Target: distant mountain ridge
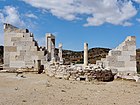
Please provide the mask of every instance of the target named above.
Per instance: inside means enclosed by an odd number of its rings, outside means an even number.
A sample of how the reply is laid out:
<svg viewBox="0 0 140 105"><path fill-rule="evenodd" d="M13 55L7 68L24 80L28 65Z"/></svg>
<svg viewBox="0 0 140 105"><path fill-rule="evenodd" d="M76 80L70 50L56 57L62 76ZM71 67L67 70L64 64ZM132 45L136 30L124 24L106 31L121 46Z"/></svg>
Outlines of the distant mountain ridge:
<svg viewBox="0 0 140 105"><path fill-rule="evenodd" d="M67 50L63 50L63 58L65 59L65 63L68 64L72 63L70 62L78 64L80 63L83 63L83 57L84 51L75 51ZM88 50L88 57L89 63L93 64L96 63L96 60L100 60L101 58L105 58L109 51L110 50L112 49L106 48L92 48Z"/></svg>

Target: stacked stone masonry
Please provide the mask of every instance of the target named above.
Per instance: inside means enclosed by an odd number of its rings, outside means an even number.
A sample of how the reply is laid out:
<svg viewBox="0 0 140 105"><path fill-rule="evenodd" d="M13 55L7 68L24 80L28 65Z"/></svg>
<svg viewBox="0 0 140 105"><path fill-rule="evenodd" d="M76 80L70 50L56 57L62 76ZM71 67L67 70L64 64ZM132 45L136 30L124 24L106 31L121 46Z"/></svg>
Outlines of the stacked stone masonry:
<svg viewBox="0 0 140 105"><path fill-rule="evenodd" d="M18 29L18 28L6 23L4 25L4 56L4 66L8 68L32 68L37 67L38 61L41 60L43 65L44 57L44 51L42 51L39 47L37 43L34 39L33 34L28 31L28 29Z"/></svg>
<svg viewBox="0 0 140 105"><path fill-rule="evenodd" d="M117 70L120 74L122 73L131 74L135 74L137 72L136 65L136 40L135 36L128 36L125 40L124 42L114 49L110 50L108 55L107 55L105 59L101 59L101 61L98 61L96 62L97 64L98 65L102 63L102 66L105 68Z"/></svg>
<svg viewBox="0 0 140 105"><path fill-rule="evenodd" d="M5 68L15 68L23 70L24 69L28 70L33 68L33 70L39 71L39 73L43 72L41 70L42 66L44 67L45 73L49 75L50 76L54 76L58 78L64 78L70 80L83 80L83 79L88 81L96 78L100 79L109 80L115 75L113 74L117 74L125 76L124 78L131 78L136 80L136 81L140 79L135 74L137 73L136 64L136 37L132 36L127 37L125 41L117 47L114 49L110 50L106 58L102 58L101 60L96 62L96 64L90 65L92 64L88 64L88 44L84 42L84 64L70 65L63 65L62 50L62 43L59 44L59 52L57 55L55 52L55 36L50 33L46 34L46 48L40 47L38 45L37 41L34 40L34 37L32 33L30 33L28 29L20 29L9 24L4 23L4 64ZM110 75L106 79L106 74ZM131 75L129 77L125 77L129 75Z"/></svg>

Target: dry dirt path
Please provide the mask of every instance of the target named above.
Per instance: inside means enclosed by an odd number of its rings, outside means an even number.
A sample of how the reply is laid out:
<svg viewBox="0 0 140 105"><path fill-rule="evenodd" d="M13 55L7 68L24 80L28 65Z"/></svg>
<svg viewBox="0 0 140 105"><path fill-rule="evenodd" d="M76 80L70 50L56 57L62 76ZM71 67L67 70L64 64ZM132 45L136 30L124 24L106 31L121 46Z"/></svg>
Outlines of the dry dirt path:
<svg viewBox="0 0 140 105"><path fill-rule="evenodd" d="M122 81L122 80L105 83L95 82L84 82L72 81L57 79L49 77L44 74L20 74L17 76L13 73L0 73L0 105L140 105L140 83L138 83L127 81ZM20 76L23 75L23 77Z"/></svg>

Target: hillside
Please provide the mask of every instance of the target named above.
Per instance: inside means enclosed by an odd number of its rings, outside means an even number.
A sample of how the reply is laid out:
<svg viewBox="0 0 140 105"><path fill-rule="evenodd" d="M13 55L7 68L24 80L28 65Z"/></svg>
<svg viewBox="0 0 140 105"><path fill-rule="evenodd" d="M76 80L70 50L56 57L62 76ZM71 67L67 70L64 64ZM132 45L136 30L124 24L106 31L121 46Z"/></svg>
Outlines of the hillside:
<svg viewBox="0 0 140 105"><path fill-rule="evenodd" d="M78 63L83 63L83 56L84 52L82 51L77 51L63 50L63 57L65 60L65 64L70 64L71 62L73 63L80 64ZM106 57L106 56L108 53L110 49L106 48L91 48L90 50L89 48L88 54L89 52L88 60L89 58L89 63L93 64L97 61L95 60L100 60L102 58Z"/></svg>

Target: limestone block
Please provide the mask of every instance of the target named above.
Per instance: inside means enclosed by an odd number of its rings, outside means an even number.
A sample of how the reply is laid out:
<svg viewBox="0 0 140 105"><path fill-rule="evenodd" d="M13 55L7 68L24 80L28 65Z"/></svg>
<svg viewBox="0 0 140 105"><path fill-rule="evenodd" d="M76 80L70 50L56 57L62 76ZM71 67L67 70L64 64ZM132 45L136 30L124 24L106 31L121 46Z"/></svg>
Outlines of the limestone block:
<svg viewBox="0 0 140 105"><path fill-rule="evenodd" d="M119 73L126 71L127 71L126 68L122 67L118 67L117 69Z"/></svg>
<svg viewBox="0 0 140 105"><path fill-rule="evenodd" d="M130 74L134 73L133 74L137 72L137 71L136 67L124 67L126 68L122 67L117 67L118 72L124 74L122 75L130 73Z"/></svg>
<svg viewBox="0 0 140 105"><path fill-rule="evenodd" d="M136 67L136 61L125 61L125 67Z"/></svg>
<svg viewBox="0 0 140 105"><path fill-rule="evenodd" d="M134 36L129 36L131 37L131 41L136 41L136 37Z"/></svg>
<svg viewBox="0 0 140 105"><path fill-rule="evenodd" d="M10 53L10 61L16 61L16 59L17 55L14 53Z"/></svg>
<svg viewBox="0 0 140 105"><path fill-rule="evenodd" d="M25 61L29 61L32 60L31 57L33 55L24 55L24 59Z"/></svg>
<svg viewBox="0 0 140 105"><path fill-rule="evenodd" d="M114 51L116 50L112 50L111 53L112 56L121 56L121 54L122 52L118 50Z"/></svg>
<svg viewBox="0 0 140 105"><path fill-rule="evenodd" d="M4 46L13 46L14 44L14 42L8 41L6 42L4 42Z"/></svg>
<svg viewBox="0 0 140 105"><path fill-rule="evenodd" d="M128 49L130 51L136 51L136 46L129 46Z"/></svg>
<svg viewBox="0 0 140 105"><path fill-rule="evenodd" d="M25 61L25 65L28 66L29 65L34 66L34 62L32 61Z"/></svg>
<svg viewBox="0 0 140 105"><path fill-rule="evenodd" d="M130 56L118 56L118 61L130 61Z"/></svg>
<svg viewBox="0 0 140 105"><path fill-rule="evenodd" d="M23 34L25 38L27 38L31 37L31 33L25 33Z"/></svg>
<svg viewBox="0 0 140 105"><path fill-rule="evenodd" d="M115 56L107 56L106 60L112 62L113 62L117 61L117 57Z"/></svg>
<svg viewBox="0 0 140 105"><path fill-rule="evenodd" d="M25 62L23 61L10 61L10 67L19 68L25 68Z"/></svg>
<svg viewBox="0 0 140 105"><path fill-rule="evenodd" d="M136 61L136 55L130 55L130 61Z"/></svg>
<svg viewBox="0 0 140 105"><path fill-rule="evenodd" d="M125 67L125 61L118 61L115 66L116 67Z"/></svg>
<svg viewBox="0 0 140 105"><path fill-rule="evenodd" d="M22 50L22 46L17 46L17 52L21 52L19 51Z"/></svg>
<svg viewBox="0 0 140 105"><path fill-rule="evenodd" d="M134 41L125 41L125 44L128 46L135 46L136 44L136 42Z"/></svg>
<svg viewBox="0 0 140 105"><path fill-rule="evenodd" d="M35 53L33 52L28 51L25 53L27 54L25 55L30 57L35 55Z"/></svg>
<svg viewBox="0 0 140 105"><path fill-rule="evenodd" d="M4 33L5 36L14 37L23 37L23 33L18 33L12 32L10 33Z"/></svg>
<svg viewBox="0 0 140 105"><path fill-rule="evenodd" d="M15 37L19 37L23 38L23 33L13 33L15 34L11 36Z"/></svg>
<svg viewBox="0 0 140 105"><path fill-rule="evenodd" d="M34 46L35 44L35 42L31 41L25 41L25 46Z"/></svg>
<svg viewBox="0 0 140 105"><path fill-rule="evenodd" d="M20 42L15 42L15 45L18 46L34 46L34 42L30 41L18 41Z"/></svg>
<svg viewBox="0 0 140 105"><path fill-rule="evenodd" d="M37 51L37 46L31 46L30 51Z"/></svg>
<svg viewBox="0 0 140 105"><path fill-rule="evenodd" d="M24 61L24 56L22 55L18 56L16 56L16 61Z"/></svg>
<svg viewBox="0 0 140 105"><path fill-rule="evenodd" d="M15 55L11 55L10 57L10 61L16 61Z"/></svg>
<svg viewBox="0 0 140 105"><path fill-rule="evenodd" d="M128 51L128 49L129 51L128 46L124 45L126 46L122 46L122 50L124 51Z"/></svg>
<svg viewBox="0 0 140 105"><path fill-rule="evenodd" d="M31 46L22 46L22 50L25 50L29 51Z"/></svg>
<svg viewBox="0 0 140 105"><path fill-rule="evenodd" d="M125 41L136 41L136 37L134 36L128 36Z"/></svg>
<svg viewBox="0 0 140 105"><path fill-rule="evenodd" d="M16 52L17 51L17 47L15 46L4 46L5 51L8 52Z"/></svg>
<svg viewBox="0 0 140 105"><path fill-rule="evenodd" d="M20 41L21 39L21 37L11 37L11 41Z"/></svg>
<svg viewBox="0 0 140 105"><path fill-rule="evenodd" d="M40 58L36 55L35 56L31 56L31 59L36 61Z"/></svg>
<svg viewBox="0 0 140 105"><path fill-rule="evenodd" d="M132 55L136 55L136 51L122 51L122 56L127 56L125 57Z"/></svg>
<svg viewBox="0 0 140 105"><path fill-rule="evenodd" d="M9 65L10 61L10 53L8 52L4 52L4 65Z"/></svg>
<svg viewBox="0 0 140 105"><path fill-rule="evenodd" d="M26 51L26 55L29 56L35 56L37 51Z"/></svg>
<svg viewBox="0 0 140 105"><path fill-rule="evenodd" d="M125 67L125 62L123 61L119 61L111 62L110 60L109 65L111 67Z"/></svg>
<svg viewBox="0 0 140 105"><path fill-rule="evenodd" d="M13 42L11 42L11 36L5 35L4 38L4 46L12 46L13 44Z"/></svg>
<svg viewBox="0 0 140 105"><path fill-rule="evenodd" d="M131 72L129 73L133 72L136 73L137 72L137 68L135 67L125 67L125 72Z"/></svg>
<svg viewBox="0 0 140 105"><path fill-rule="evenodd" d="M16 45L14 46L24 46L24 42L18 41L13 43Z"/></svg>
<svg viewBox="0 0 140 105"><path fill-rule="evenodd" d="M20 55L24 55L22 56L26 55L26 50L20 50Z"/></svg>
<svg viewBox="0 0 140 105"><path fill-rule="evenodd" d="M20 40L23 41L33 41L33 37L24 37Z"/></svg>

